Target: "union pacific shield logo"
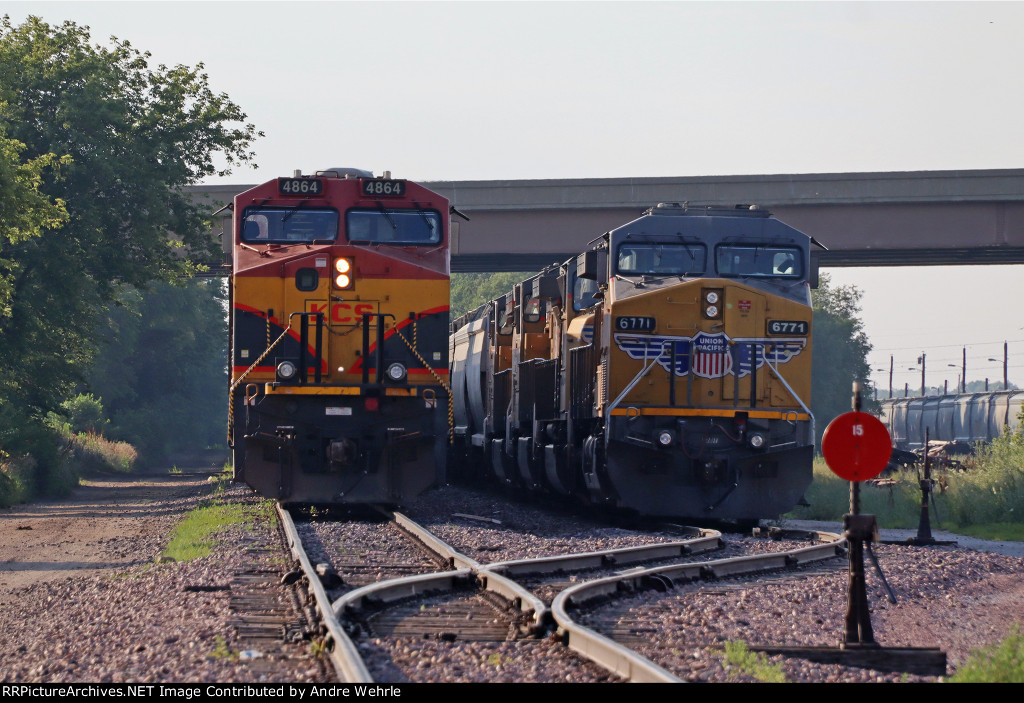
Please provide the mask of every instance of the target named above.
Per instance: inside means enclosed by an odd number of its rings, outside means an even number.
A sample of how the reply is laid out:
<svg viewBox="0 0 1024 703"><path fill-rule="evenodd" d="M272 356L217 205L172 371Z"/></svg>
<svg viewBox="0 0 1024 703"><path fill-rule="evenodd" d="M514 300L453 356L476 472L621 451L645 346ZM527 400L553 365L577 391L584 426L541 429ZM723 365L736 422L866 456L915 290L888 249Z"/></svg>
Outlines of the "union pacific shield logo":
<svg viewBox="0 0 1024 703"><path fill-rule="evenodd" d="M733 359L728 347L728 339L724 333L710 334L700 332L692 338L693 357L692 362L692 371L697 376L710 379L719 378L731 372L733 365Z"/></svg>
<svg viewBox="0 0 1024 703"><path fill-rule="evenodd" d="M730 338L724 333L711 334L700 332L692 337L622 333L614 333L614 340L618 348L633 360L656 363L667 371L671 368L674 360L674 374L682 378L692 371L695 376L711 379L733 374L742 378L750 373L754 367L760 368L767 362L774 366L785 364L803 351L807 343L806 338Z"/></svg>

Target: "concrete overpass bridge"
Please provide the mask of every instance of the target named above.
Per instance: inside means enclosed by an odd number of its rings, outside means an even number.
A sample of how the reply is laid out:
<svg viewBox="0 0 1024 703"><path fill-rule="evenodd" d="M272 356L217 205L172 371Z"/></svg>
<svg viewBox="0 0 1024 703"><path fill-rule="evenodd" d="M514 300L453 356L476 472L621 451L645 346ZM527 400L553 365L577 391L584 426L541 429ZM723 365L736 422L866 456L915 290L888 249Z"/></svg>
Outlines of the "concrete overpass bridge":
<svg viewBox="0 0 1024 703"><path fill-rule="evenodd" d="M470 221L452 217L452 271L457 272L484 271L533 271L581 252L595 236L633 219L658 202L687 202L695 206L733 207L738 204L756 204L829 247L816 255L822 267L1024 263L1024 169L689 177L512 180L423 182L427 187L445 195ZM251 185L194 186L194 193L218 209Z"/></svg>

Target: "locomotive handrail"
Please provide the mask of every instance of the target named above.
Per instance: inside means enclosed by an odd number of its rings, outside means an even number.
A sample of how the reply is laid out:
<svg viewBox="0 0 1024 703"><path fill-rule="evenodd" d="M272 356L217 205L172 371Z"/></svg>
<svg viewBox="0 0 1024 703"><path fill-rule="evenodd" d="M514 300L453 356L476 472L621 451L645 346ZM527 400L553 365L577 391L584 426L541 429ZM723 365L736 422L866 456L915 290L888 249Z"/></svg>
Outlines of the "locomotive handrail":
<svg viewBox="0 0 1024 703"><path fill-rule="evenodd" d="M228 430L227 435L228 447L234 448L233 436L234 422L234 393L238 386L252 370L256 368L259 364L276 346L288 333L291 328L291 321L289 317L289 322L280 336L254 361L252 365L243 372L234 383L229 386Z"/></svg>
<svg viewBox="0 0 1024 703"><path fill-rule="evenodd" d="M610 416L612 412L623 399L652 368L657 363L658 363L665 354L665 346L663 345L658 356L653 359L650 364L644 367L624 389L619 395L608 407L605 412L605 416ZM605 441L608 442L608 436L606 435ZM645 354L647 348L645 345Z"/></svg>
<svg viewBox="0 0 1024 703"><path fill-rule="evenodd" d="M761 355L768 367L783 384L786 389L796 400L803 410L807 413L810 418L811 428L811 436L814 437L814 426L815 422L813 414L810 409L795 392L776 367L772 365L771 361L767 357L765 347L761 347Z"/></svg>

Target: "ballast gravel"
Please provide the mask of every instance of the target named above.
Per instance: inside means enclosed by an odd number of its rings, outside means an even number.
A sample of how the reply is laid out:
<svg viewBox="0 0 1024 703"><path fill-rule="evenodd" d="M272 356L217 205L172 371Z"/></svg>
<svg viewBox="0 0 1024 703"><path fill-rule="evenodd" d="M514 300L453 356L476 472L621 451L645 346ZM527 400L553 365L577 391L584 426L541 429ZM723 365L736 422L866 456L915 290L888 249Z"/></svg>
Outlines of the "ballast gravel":
<svg viewBox="0 0 1024 703"><path fill-rule="evenodd" d="M184 563L155 563L173 526L208 494L200 481L188 491L124 506L114 491L105 511L90 520L120 519L119 535L93 544L97 554L108 555L109 566L55 573L53 568L71 548L68 539L33 541L31 553L18 553L19 528L43 524L22 508L0 512L0 542L5 555L0 572L41 573L35 583L0 581L0 682L328 682L333 677L311 641L286 642L264 652L245 649L225 586L238 571L257 565L285 573L292 565L270 523L224 529L210 556ZM727 663L721 647L731 641L770 645L836 645L842 639L846 605L846 570L842 558L802 575L684 586L664 593L647 592L611 602L592 615L593 626L627 633L628 643L686 681L757 681L757 672ZM1024 618L1024 558L953 547L874 546L899 603L888 604L876 573L868 566L869 595L876 641L885 646L937 646L947 652L951 674L975 648L997 642ZM428 493L408 507L407 513L467 555L484 563L524 557L603 549L681 538L670 531L602 525L479 492L449 487ZM479 681L477 671L490 669L487 682L586 682L618 680L586 667L567 666L560 674L543 673L511 655L508 643L463 643L443 648L427 641L399 643L400 656L392 658L388 681ZM939 679L774 657L764 658L793 682L934 681ZM784 548L786 543L727 536L728 551L708 558ZM565 648L551 637L530 643L549 658L563 657ZM223 501L256 501L247 488L236 486L219 495ZM80 505L55 503L48 506L45 515L81 515ZM316 528L325 543L343 539L343 534ZM256 542L264 551L238 548ZM83 527L79 539L90 539Z"/></svg>

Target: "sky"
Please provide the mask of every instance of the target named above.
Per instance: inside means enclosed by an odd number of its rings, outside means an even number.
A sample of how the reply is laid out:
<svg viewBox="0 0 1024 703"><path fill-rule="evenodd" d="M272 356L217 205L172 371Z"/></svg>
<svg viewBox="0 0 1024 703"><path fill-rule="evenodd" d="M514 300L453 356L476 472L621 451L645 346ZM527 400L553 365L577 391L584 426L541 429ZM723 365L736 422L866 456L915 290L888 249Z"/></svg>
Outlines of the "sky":
<svg viewBox="0 0 1024 703"><path fill-rule="evenodd" d="M369 2L145 2L35 2L0 3L15 24L31 13L54 25L69 19L88 27L99 44L113 35L152 55L152 64L204 64L214 91L226 93L265 135L254 144L259 170L246 168L210 182L250 184L300 170L352 166L419 180L570 178L733 175L1024 168L1024 140L1020 136L1024 99L1024 3L1018 2ZM927 385L956 384L965 346L969 380L1002 377L1003 341L1010 347L1009 380L1024 387L1024 266L827 269L834 283L856 285L862 292L862 320L875 349L870 359L876 383L887 393L890 355L895 369L894 386L920 389L919 355L926 354Z"/></svg>

